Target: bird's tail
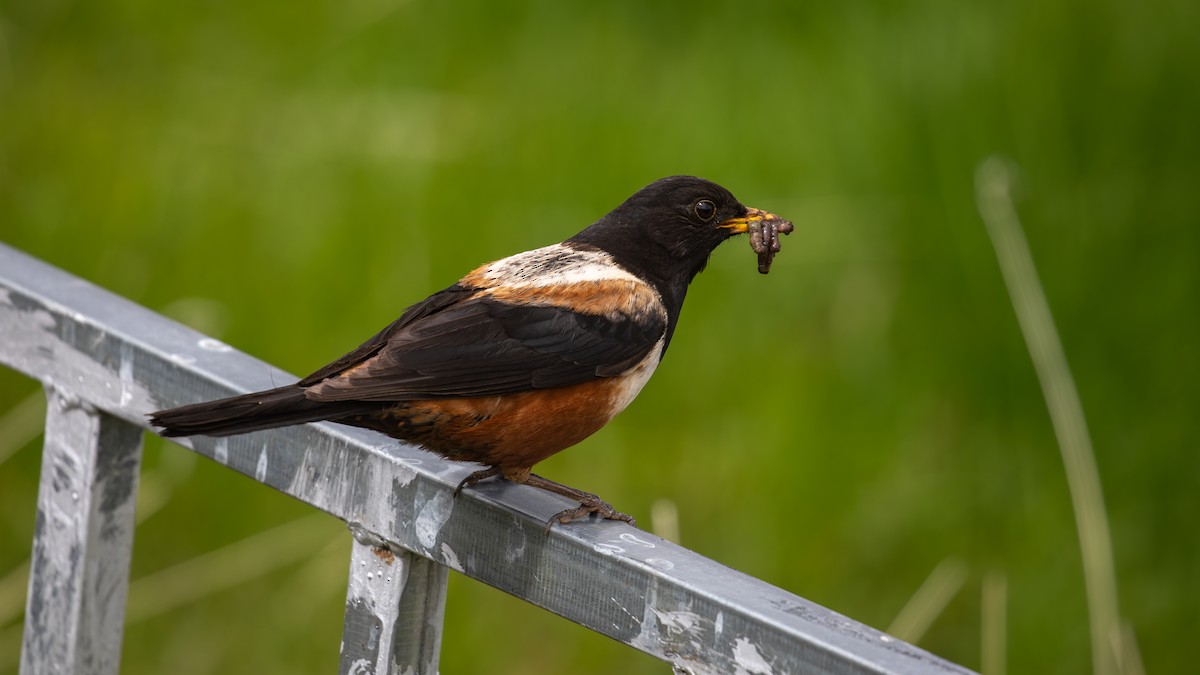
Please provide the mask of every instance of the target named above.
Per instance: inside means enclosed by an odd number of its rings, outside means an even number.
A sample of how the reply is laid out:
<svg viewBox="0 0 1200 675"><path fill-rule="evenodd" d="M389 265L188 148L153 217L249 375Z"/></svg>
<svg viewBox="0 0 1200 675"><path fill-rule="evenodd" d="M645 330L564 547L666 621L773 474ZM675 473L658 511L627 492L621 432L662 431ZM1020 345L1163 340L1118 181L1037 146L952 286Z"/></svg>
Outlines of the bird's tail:
<svg viewBox="0 0 1200 675"><path fill-rule="evenodd" d="M149 418L150 423L161 428L161 434L170 437L198 435L225 436L321 420L333 420L348 415L373 411L381 407L379 402L360 402L356 401L330 402L315 401L307 398L302 387L290 385L284 387L207 402L188 405L152 413Z"/></svg>

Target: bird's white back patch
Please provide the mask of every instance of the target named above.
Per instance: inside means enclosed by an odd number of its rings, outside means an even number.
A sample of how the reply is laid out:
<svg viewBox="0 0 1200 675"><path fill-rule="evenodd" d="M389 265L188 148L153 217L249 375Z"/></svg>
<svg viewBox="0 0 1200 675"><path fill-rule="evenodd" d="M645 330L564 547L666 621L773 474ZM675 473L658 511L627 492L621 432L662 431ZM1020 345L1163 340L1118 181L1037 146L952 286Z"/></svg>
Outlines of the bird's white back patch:
<svg viewBox="0 0 1200 675"><path fill-rule="evenodd" d="M502 284L515 287L536 287L572 284L599 281L630 281L644 283L634 275L623 269L606 253L596 250L581 250L561 243L517 254L485 265L468 274L464 281L486 288Z"/></svg>

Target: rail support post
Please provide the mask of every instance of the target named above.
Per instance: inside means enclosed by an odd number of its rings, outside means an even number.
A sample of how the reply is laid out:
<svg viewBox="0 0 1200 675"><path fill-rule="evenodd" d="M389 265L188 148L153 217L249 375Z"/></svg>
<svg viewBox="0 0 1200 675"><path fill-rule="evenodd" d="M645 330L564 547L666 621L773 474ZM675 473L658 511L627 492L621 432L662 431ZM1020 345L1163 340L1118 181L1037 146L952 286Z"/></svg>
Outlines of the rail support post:
<svg viewBox="0 0 1200 675"><path fill-rule="evenodd" d="M133 535L137 482L142 446L142 429L102 412L54 388L47 387L48 407L20 668L21 675L49 673L114 674L118 673Z"/></svg>
<svg viewBox="0 0 1200 675"><path fill-rule="evenodd" d="M407 551L396 551L355 531L356 536L353 542L339 672L345 675L377 675L394 674L433 675L437 673L448 579L448 568Z"/></svg>

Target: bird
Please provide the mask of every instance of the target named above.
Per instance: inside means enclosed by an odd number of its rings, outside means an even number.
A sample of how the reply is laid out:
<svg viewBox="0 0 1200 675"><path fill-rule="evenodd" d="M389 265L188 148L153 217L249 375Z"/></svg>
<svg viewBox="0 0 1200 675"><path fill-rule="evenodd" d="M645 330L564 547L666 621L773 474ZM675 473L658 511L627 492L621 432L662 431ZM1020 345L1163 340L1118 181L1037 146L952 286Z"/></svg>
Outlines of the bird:
<svg viewBox="0 0 1200 675"><path fill-rule="evenodd" d="M769 212L744 206L727 188L694 176L670 176L647 185L597 221L562 242L516 254L478 267L450 286L407 308L399 318L355 349L295 383L268 390L153 412L149 420L166 437L231 435L317 421L330 421L374 430L453 460L484 465L461 480L453 494L493 476L550 491L579 503L550 517L545 528L591 516L637 524L634 519L597 496L532 474L533 465L597 432L632 402L655 371L673 338L689 284L706 266L716 247L737 234L759 235L764 224L787 234L792 224Z"/></svg>

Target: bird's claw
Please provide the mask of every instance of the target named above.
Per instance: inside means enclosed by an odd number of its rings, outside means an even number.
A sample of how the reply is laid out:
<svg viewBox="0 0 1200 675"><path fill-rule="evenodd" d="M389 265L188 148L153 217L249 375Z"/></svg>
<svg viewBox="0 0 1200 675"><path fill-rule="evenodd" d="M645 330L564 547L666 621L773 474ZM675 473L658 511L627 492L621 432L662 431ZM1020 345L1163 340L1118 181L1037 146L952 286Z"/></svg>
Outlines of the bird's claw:
<svg viewBox="0 0 1200 675"><path fill-rule="evenodd" d="M598 498L582 500L578 507L566 509L556 514L549 519L545 527L545 534L549 533L554 524L558 523L565 524L587 517L594 513L602 518L606 519L622 521L636 527L636 521L632 516L618 511L608 503Z"/></svg>
<svg viewBox="0 0 1200 675"><path fill-rule="evenodd" d="M482 470L476 471L468 475L460 482L452 493L452 497L456 498L465 487L470 487L483 480L501 474L501 470L497 467L493 466Z"/></svg>

